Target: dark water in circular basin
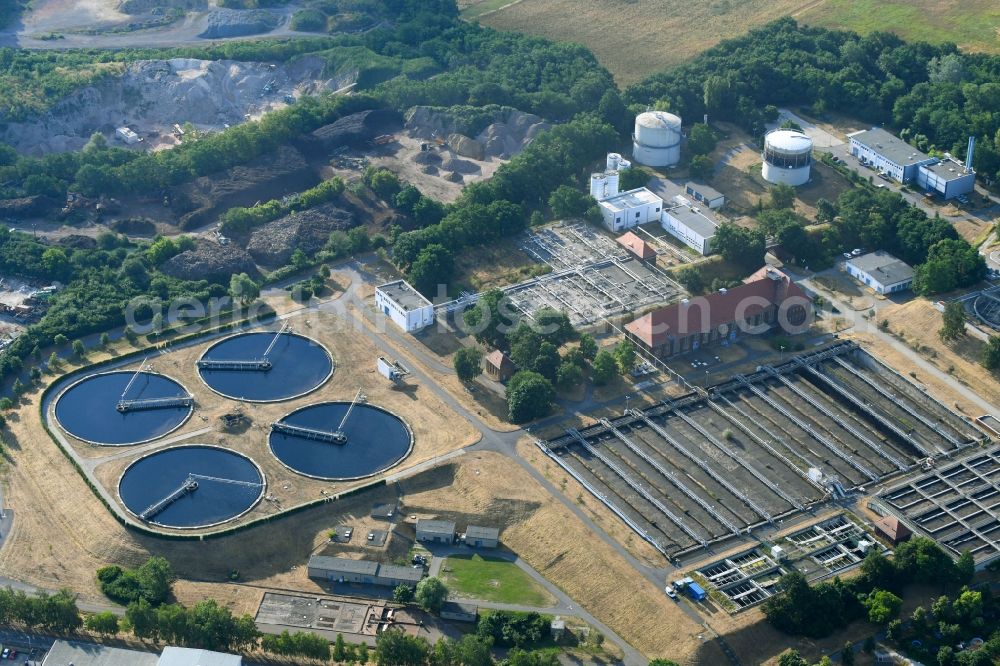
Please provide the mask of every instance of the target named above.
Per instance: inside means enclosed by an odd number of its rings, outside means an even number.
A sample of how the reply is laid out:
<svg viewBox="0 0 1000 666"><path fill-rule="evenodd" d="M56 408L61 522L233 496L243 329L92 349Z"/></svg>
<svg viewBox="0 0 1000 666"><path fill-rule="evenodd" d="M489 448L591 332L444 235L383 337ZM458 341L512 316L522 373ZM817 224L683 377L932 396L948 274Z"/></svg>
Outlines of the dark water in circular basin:
<svg viewBox="0 0 1000 666"><path fill-rule="evenodd" d="M68 388L56 401L55 414L60 426L70 434L84 441L107 445L126 445L150 440L167 434L182 424L191 413L193 407L183 406L120 412L116 408L124 390L135 373L130 371L117 371L87 377ZM185 389L177 382L167 377L143 371L129 389L124 398L132 400L162 398L187 395Z"/></svg>
<svg viewBox="0 0 1000 666"><path fill-rule="evenodd" d="M307 337L292 333L282 333L268 356L271 366L270 370L232 370L199 368L199 373L205 383L215 391L227 397L249 401L276 401L290 398L312 391L324 383L333 370L333 363L329 354L323 346ZM261 358L274 338L275 332L253 332L230 337L213 344L202 356L202 360L251 360Z"/></svg>
<svg viewBox="0 0 1000 666"><path fill-rule="evenodd" d="M392 466L404 458L411 448L412 436L408 426L398 417L380 408L365 404L356 404L343 429L348 441L344 444L312 440L296 435L273 431L269 434L269 443L272 453L283 463L294 471L310 476L333 480L349 479L368 476ZM329 402L304 407L284 417L282 422L297 426L329 432L335 431L350 405L346 402Z"/></svg>
<svg viewBox="0 0 1000 666"><path fill-rule="evenodd" d="M124 472L119 483L119 496L129 510L141 518L144 511L170 495L187 481L190 475L196 475L197 489L184 494L157 513L148 517L147 522L167 527L182 528L202 527L222 522L240 515L255 505L262 495L264 480L262 474L249 458L228 450L200 445L190 445L161 450L135 461ZM247 482L257 485L236 484L230 481Z"/></svg>

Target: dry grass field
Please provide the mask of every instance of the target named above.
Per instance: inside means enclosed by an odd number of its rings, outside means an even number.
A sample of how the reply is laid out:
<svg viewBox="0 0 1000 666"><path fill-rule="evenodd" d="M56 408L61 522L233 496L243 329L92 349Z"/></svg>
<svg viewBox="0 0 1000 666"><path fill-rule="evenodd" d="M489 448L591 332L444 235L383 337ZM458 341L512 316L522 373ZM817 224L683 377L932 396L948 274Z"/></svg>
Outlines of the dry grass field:
<svg viewBox="0 0 1000 666"><path fill-rule="evenodd" d="M649 0L462 0L463 16L495 28L535 34L562 41L581 42L593 51L602 65L611 71L620 85L628 85L668 67L684 61L724 39L740 36L749 29L789 14L803 23L833 28L846 28L865 33L875 30L894 31L904 38L940 42L952 41L971 51L998 51L997 30L1000 25L1000 6L990 0L884 0L693 0L688 2Z"/></svg>

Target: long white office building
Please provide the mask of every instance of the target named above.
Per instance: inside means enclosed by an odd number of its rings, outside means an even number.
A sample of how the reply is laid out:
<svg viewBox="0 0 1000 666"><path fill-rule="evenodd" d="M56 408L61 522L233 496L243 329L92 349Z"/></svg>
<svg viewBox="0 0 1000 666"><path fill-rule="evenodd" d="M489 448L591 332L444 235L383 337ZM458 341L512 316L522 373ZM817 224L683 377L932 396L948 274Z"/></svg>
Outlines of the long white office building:
<svg viewBox="0 0 1000 666"><path fill-rule="evenodd" d="M702 205L696 205L686 198L679 195L674 197L672 204L663 210L661 217L661 226L669 233L702 255L707 255L713 253L712 242L717 229L718 223L712 211Z"/></svg>

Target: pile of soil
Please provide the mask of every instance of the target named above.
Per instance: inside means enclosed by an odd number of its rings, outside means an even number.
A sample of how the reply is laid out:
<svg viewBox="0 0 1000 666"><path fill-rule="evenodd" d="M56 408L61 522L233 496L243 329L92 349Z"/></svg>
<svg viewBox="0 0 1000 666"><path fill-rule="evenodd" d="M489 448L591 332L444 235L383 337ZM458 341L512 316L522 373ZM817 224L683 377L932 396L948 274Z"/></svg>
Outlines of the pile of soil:
<svg viewBox="0 0 1000 666"><path fill-rule="evenodd" d="M97 242L94 237L77 234L71 234L61 238L57 241L59 245L69 248L76 249L93 250L97 248Z"/></svg>
<svg viewBox="0 0 1000 666"><path fill-rule="evenodd" d="M198 37L209 39L227 38L261 34L274 30L280 24L281 14L261 9L253 10L218 9L207 14L207 27Z"/></svg>
<svg viewBox="0 0 1000 666"><path fill-rule="evenodd" d="M173 9L177 8L187 10L201 10L206 8L208 4L206 0L122 0L118 6L118 11L125 14L140 14L156 10Z"/></svg>
<svg viewBox="0 0 1000 666"><path fill-rule="evenodd" d="M406 113L406 127L414 137L427 139L447 137L448 146L458 155L472 159L481 160L493 157L507 159L515 155L531 142L538 133L552 127L549 123L539 116L507 107L497 107L489 124L474 138L461 133L459 128L464 124L446 108L415 106ZM473 128L467 131L477 131Z"/></svg>
<svg viewBox="0 0 1000 666"><path fill-rule="evenodd" d="M460 174L477 174L481 173L481 168L475 163L457 158L450 158L441 165L443 169Z"/></svg>
<svg viewBox="0 0 1000 666"><path fill-rule="evenodd" d="M59 206L58 202L46 196L39 195L0 200L0 218L18 219L43 215Z"/></svg>
<svg viewBox="0 0 1000 666"><path fill-rule="evenodd" d="M156 232L156 226L153 221L145 218L126 218L112 221L109 226L113 231L132 236L153 236Z"/></svg>
<svg viewBox="0 0 1000 666"><path fill-rule="evenodd" d="M264 225L253 232L247 245L247 252L260 264L266 266L278 266L286 264L295 250L299 249L310 255L321 249L326 243L332 231L345 230L357 225L357 221L354 214L331 203L326 203L308 210L293 213Z"/></svg>
<svg viewBox="0 0 1000 666"><path fill-rule="evenodd" d="M175 278L191 280L202 279L227 284L232 274L244 272L254 277L259 273L252 259L247 252L231 243L225 246L212 241L200 240L193 249L182 252L168 260L161 267L162 272Z"/></svg>
<svg viewBox="0 0 1000 666"><path fill-rule="evenodd" d="M172 208L180 216L178 224L183 229L190 229L209 223L222 211L235 206L245 207L307 189L318 183L320 179L312 170L301 153L290 146L281 146L274 152L260 157L244 165L233 167L225 171L198 178L191 182L172 189L171 195Z"/></svg>
<svg viewBox="0 0 1000 666"><path fill-rule="evenodd" d="M377 136L398 131L402 127L403 121L402 116L395 111L384 109L375 109L358 112L341 118L312 132L305 141L304 148L328 153L342 146L357 148L367 147L368 142Z"/></svg>
<svg viewBox="0 0 1000 666"><path fill-rule="evenodd" d="M426 151L421 151L413 156L412 161L418 164L429 165L438 165L442 163L443 159L438 153L430 150Z"/></svg>
<svg viewBox="0 0 1000 666"><path fill-rule="evenodd" d="M464 177L459 173L452 171L445 176L445 179L451 182L458 183L464 183Z"/></svg>

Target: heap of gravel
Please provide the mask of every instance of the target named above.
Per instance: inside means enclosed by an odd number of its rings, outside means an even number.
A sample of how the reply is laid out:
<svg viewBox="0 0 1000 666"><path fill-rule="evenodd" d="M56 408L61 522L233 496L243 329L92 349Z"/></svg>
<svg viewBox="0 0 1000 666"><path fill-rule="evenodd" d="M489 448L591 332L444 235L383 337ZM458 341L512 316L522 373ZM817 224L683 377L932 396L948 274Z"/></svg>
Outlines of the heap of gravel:
<svg viewBox="0 0 1000 666"><path fill-rule="evenodd" d="M445 176L445 179L451 182L458 183L463 183L465 178L459 173L452 171Z"/></svg>
<svg viewBox="0 0 1000 666"><path fill-rule="evenodd" d="M197 36L207 39L212 39L236 37L260 34L274 30L279 25L279 14L264 10L246 10L218 9L207 14L207 24L205 30Z"/></svg>
<svg viewBox="0 0 1000 666"><path fill-rule="evenodd" d="M245 272L254 277L258 272L252 259L247 252L231 243L224 246L212 241L201 240L193 249L182 252L168 260L161 267L162 272L172 277L190 280L203 279L227 284L232 274Z"/></svg>
<svg viewBox="0 0 1000 666"><path fill-rule="evenodd" d="M443 161L442 157L436 152L430 150L426 151L422 151L414 155L412 159L415 163L426 165L439 164Z"/></svg>
<svg viewBox="0 0 1000 666"><path fill-rule="evenodd" d="M481 173L481 168L476 164L467 160L463 160L458 158L451 158L444 161L441 167L446 170L462 174L476 174Z"/></svg>
<svg viewBox="0 0 1000 666"><path fill-rule="evenodd" d="M353 213L340 208L332 203L325 203L305 211L295 212L266 224L253 232L247 245L247 251L260 265L275 266L287 263L294 251L300 249L307 254L312 254L323 248L332 232L336 230L346 230L356 225L357 221Z"/></svg>

